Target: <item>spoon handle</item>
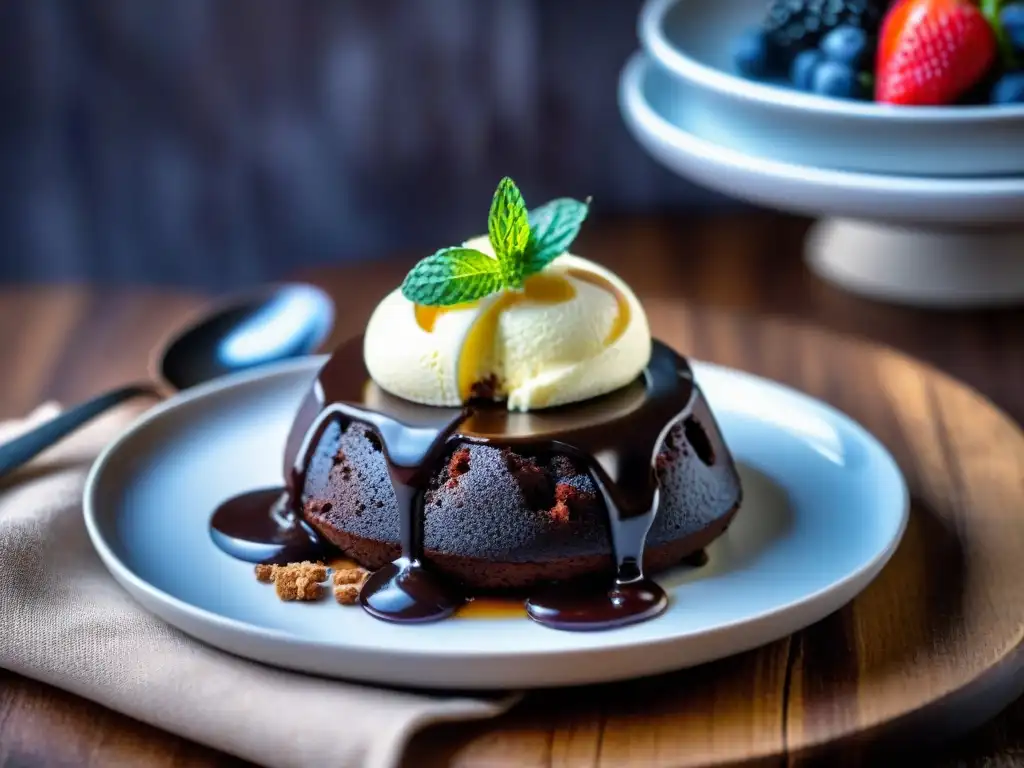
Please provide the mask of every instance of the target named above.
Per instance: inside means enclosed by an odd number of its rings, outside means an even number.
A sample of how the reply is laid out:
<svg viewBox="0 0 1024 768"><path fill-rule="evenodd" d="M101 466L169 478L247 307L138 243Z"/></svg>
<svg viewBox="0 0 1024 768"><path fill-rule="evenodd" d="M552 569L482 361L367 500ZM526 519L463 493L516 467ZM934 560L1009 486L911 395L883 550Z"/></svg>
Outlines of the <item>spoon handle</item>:
<svg viewBox="0 0 1024 768"><path fill-rule="evenodd" d="M98 396L62 413L53 419L5 443L0 446L0 476L6 475L29 461L44 450L106 411L121 403L139 396L159 396L158 390L151 385L130 385Z"/></svg>

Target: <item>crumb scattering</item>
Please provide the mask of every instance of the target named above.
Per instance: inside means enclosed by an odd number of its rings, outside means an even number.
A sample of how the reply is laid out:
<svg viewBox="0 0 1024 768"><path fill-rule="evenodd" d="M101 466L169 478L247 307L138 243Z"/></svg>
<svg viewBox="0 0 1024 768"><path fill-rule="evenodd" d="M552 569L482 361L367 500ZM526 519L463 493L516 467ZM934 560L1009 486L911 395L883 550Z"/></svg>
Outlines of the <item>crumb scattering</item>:
<svg viewBox="0 0 1024 768"><path fill-rule="evenodd" d="M281 601L314 601L320 599L326 590L323 583L328 580L330 574L335 600L342 605L355 605L358 601L360 590L371 574L367 569L347 561L341 561L329 569L323 562L302 561L283 565L260 564L255 566L255 574L258 582L275 584L275 592Z"/></svg>

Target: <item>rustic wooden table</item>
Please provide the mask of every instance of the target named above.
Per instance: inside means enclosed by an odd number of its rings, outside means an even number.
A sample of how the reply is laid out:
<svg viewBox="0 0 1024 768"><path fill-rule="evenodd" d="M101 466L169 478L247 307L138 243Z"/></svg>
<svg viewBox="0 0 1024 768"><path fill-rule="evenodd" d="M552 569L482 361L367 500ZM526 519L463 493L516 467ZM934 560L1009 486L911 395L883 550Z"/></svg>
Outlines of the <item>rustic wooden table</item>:
<svg viewBox="0 0 1024 768"><path fill-rule="evenodd" d="M799 257L806 221L754 213L706 217L636 218L591 223L585 230L575 250L612 267L634 287L642 299L671 299L748 314L782 315L887 344L932 364L981 391L1017 421L1024 421L1024 310L949 313L903 309L866 302L837 291L808 274ZM144 375L150 350L163 333L205 302L202 296L151 290L71 287L0 288L0 418L20 415L45 398L70 402ZM0 766L88 765L223 766L241 762L141 724L76 697L0 670ZM326 287L338 300L337 338L360 329L378 299L398 283L411 262L411 257L370 265L318 270L298 276ZM1024 701L1018 702L990 724L945 750L939 764L969 768L1024 765ZM576 764L558 760L550 748L539 761L531 756L529 765ZM729 356L744 359L742 350ZM743 338L731 341L742 348Z"/></svg>

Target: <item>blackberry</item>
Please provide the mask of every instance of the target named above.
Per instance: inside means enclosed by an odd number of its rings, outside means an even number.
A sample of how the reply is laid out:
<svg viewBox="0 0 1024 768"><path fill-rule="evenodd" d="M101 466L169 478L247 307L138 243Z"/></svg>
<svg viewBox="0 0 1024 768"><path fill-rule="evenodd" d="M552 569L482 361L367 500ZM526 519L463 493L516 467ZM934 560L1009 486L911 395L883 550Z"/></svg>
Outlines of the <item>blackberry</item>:
<svg viewBox="0 0 1024 768"><path fill-rule="evenodd" d="M861 28L870 36L876 35L890 0L770 0L763 24L763 28L770 42L777 50L793 55L800 51L817 46L823 36L834 28L847 25Z"/></svg>

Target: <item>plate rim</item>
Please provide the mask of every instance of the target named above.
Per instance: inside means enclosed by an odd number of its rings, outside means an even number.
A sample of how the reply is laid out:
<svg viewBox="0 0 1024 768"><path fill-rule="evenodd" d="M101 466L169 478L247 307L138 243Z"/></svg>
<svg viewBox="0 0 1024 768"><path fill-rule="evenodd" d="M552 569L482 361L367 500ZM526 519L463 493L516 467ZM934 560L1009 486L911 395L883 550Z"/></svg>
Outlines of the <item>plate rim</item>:
<svg viewBox="0 0 1024 768"><path fill-rule="evenodd" d="M810 610L833 594L843 594L852 587L856 590L839 605L844 605L870 584L899 548L909 521L910 497L906 479L889 450L860 423L836 407L786 384L734 368L690 358L698 378L702 369L738 377L751 384L800 400L802 404L844 424L856 437L875 449L900 488L897 528L887 543L865 563L830 584L754 616L738 619L704 630L640 639L613 637L606 643L590 647L500 650L478 647L469 652L464 648L407 646L400 649L375 647L369 644L339 645L337 641L307 638L282 629L257 626L192 604L162 590L139 576L113 550L102 531L95 496L108 466L138 434L166 415L189 403L247 384L309 372L311 377L328 356L315 355L226 376L179 393L137 416L99 455L90 468L82 494L84 519L90 542L111 575L144 609L207 645L239 655L221 644L200 638L145 603L149 602L212 628L271 643L333 653L353 653L378 661L399 658L404 662L463 659L478 663L548 662L567 657L585 659L626 652L671 648L685 638L712 638L744 626L753 628L787 614ZM308 667L265 661L268 655L257 652L247 657L281 667L307 671ZM452 689L494 689L494 684L472 685L456 684ZM612 681L623 678L607 673L582 682ZM835 608L786 632L791 634L823 618ZM311 674L356 679L353 675L316 671ZM376 675L359 679L389 683ZM405 681L405 686L422 686L415 681ZM663 672L679 666L664 665ZM555 685L570 685L574 683L559 682Z"/></svg>
<svg viewBox="0 0 1024 768"><path fill-rule="evenodd" d="M620 110L635 134L640 134L641 143L656 142L688 156L701 156L720 168L726 168L772 180L782 179L807 186L836 188L894 195L912 194L935 199L1003 196L1017 198L1024 197L1024 177L991 177L979 176L933 177L905 175L891 175L825 168L786 162L744 152L718 144L673 124L660 114L644 95L642 85L650 68L659 65L641 50L632 53L621 70L618 91Z"/></svg>

